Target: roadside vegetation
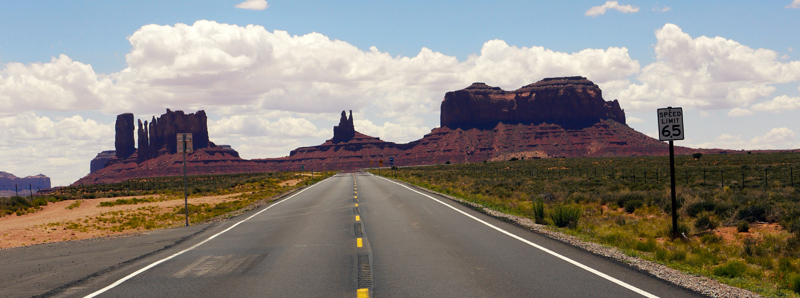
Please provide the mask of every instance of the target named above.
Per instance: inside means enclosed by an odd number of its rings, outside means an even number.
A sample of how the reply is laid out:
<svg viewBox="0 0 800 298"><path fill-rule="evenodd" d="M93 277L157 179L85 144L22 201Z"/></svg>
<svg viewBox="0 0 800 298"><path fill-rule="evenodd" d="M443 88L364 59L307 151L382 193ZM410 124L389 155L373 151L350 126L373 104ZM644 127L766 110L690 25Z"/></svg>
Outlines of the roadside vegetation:
<svg viewBox="0 0 800 298"><path fill-rule="evenodd" d="M703 275L771 297L800 297L800 202L798 153L780 153L758 154L737 154L676 156L676 176L680 239L671 239L671 207L668 157L573 158L522 160L400 168L396 171L398 179L479 204L498 211L531 218L537 223L591 241L619 248L622 252L694 274ZM394 171L372 172L394 178Z"/></svg>
<svg viewBox="0 0 800 298"><path fill-rule="evenodd" d="M217 175L197 175L188 177L188 192L190 198L198 197L237 194L228 201L214 205L205 204L189 206L190 219L195 222L209 219L247 206L259 200L270 198L281 193L324 179L335 173L331 172L315 173L313 179L308 173L290 172L270 172ZM80 208L82 201L100 198L129 197L100 203L100 207L110 207L120 205L131 205L181 199L184 195L183 176L163 177L139 178L119 183L64 187L45 194L35 194L30 197L15 196L6 198L0 198L0 217L14 214L19 216L35 212L52 202L67 200L75 200L66 209ZM104 223L114 223L113 228L118 230L123 223L128 228L137 228L141 226L148 228L167 226L178 219L172 218L185 213L183 206L170 212L178 215L168 216L146 207L135 216L108 213L97 219ZM299 182L291 185L285 185L287 181Z"/></svg>

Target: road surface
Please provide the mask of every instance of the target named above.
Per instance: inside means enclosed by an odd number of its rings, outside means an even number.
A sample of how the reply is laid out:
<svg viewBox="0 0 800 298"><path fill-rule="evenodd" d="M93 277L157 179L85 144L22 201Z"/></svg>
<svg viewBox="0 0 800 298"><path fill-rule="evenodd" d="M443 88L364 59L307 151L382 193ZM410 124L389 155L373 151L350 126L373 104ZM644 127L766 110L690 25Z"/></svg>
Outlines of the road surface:
<svg viewBox="0 0 800 298"><path fill-rule="evenodd" d="M174 233L185 240L127 262L96 272L91 269L73 269L72 275L94 275L78 279L66 285L44 282L26 286L30 291L24 291L5 275L0 275L0 286L8 287L10 296L24 297L46 293L56 297L420 297L700 297L698 295L606 259L477 212L459 204L412 187L366 173L359 172L339 174L276 202L223 223L176 232L163 232L156 237L165 238ZM98 242L99 247L109 247L106 253L94 251L96 262L109 262L107 258L126 259L114 245L143 245L139 241L152 243L153 235ZM20 263L6 260L4 264L11 270L25 270ZM92 261L92 254L79 252L78 262ZM52 250L68 249L71 244L65 244ZM8 257L8 252L0 251L0 257ZM30 265L31 259L21 263Z"/></svg>

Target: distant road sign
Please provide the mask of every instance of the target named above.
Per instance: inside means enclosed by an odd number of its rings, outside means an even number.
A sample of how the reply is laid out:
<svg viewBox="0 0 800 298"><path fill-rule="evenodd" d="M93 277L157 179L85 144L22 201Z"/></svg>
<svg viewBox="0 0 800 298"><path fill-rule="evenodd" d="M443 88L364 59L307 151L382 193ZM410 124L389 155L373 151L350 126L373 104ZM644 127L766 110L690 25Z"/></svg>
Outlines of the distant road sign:
<svg viewBox="0 0 800 298"><path fill-rule="evenodd" d="M193 150L192 133L178 133L177 136L177 151L178 153L182 153L184 152L189 153L193 152Z"/></svg>
<svg viewBox="0 0 800 298"><path fill-rule="evenodd" d="M684 132L682 108L678 107L674 108L672 106L667 108L662 108L658 109L659 139L661 141L684 140Z"/></svg>
<svg viewBox="0 0 800 298"><path fill-rule="evenodd" d="M390 166L393 166L394 164L394 157L390 157L389 160Z"/></svg>

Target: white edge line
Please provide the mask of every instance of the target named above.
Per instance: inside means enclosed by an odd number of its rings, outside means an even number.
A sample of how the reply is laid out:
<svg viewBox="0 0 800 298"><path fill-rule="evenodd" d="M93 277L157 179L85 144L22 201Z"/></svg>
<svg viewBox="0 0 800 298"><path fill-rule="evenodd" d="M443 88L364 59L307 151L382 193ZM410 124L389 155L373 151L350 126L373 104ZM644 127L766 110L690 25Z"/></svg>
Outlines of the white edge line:
<svg viewBox="0 0 800 298"><path fill-rule="evenodd" d="M228 231L273 207L298 195L303 192L333 177L332 176L308 187L284 199L277 201L264 209L234 224L226 229L211 236L203 241L163 259L159 260L132 273L103 288L83 297L88 298L95 297L109 290L142 273L162 263L172 259L182 254L192 250Z"/></svg>
<svg viewBox="0 0 800 298"><path fill-rule="evenodd" d="M375 176L390 182L401 186L414 192L429 198L466 216L491 228L536 248L576 266L630 290L647 297L654 298L659 298L657 296L617 279L571 259L525 239L486 222L476 217L443 202L429 195L416 190L404 185L377 175Z"/></svg>

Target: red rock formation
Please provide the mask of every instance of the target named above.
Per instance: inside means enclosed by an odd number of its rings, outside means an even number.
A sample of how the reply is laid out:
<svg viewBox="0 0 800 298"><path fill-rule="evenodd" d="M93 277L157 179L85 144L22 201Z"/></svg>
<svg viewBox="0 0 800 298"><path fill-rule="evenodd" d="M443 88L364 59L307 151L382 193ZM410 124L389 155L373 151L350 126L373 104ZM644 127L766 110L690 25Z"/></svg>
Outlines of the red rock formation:
<svg viewBox="0 0 800 298"><path fill-rule="evenodd" d="M342 111L340 120L339 125L333 127L334 136L330 141L334 143L339 143L348 141L354 138L356 132L354 126L352 115L352 111L351 109L349 120L346 116L345 111Z"/></svg>
<svg viewBox="0 0 800 298"><path fill-rule="evenodd" d="M133 134L134 130L133 119L133 114L129 113L117 115L115 143L116 149L115 153L116 158L109 158L101 153L92 160L90 174L108 165L116 163L123 163L132 161L140 163L165 154L171 154L176 152L176 133L192 133L193 139L193 149L196 150L215 146L208 140L207 117L203 110L190 114L186 114L182 111L172 111L167 108L167 112L156 119L154 116L150 122L138 120L138 150L134 145ZM232 153L238 157L238 153L231 149Z"/></svg>
<svg viewBox="0 0 800 298"><path fill-rule="evenodd" d="M506 160L512 157L545 158L559 157L668 155L667 144L640 133L625 125L625 116L617 101L609 102L603 100L600 89L594 84L582 77L548 79L509 92L480 83L474 84L466 89L447 93L442 104L442 127L434 129L419 140L405 144L387 142L360 133L355 130L351 113L348 119L344 111L331 139L320 145L297 148L286 157L266 159L242 160L234 151L215 146L209 142L209 147L188 155L188 170L190 174L256 172L290 170L341 170L380 166L379 161L386 167L390 157L394 157L396 166L472 162L488 160ZM169 112L150 122L148 131L151 149L160 148L153 158L137 164L136 160L110 160L107 167L78 180L84 184L115 182L138 177L181 175L181 155L169 154L167 150L175 150L175 128L192 121L184 120L182 112ZM676 154L689 154L694 152L713 153L722 150L704 150L676 147ZM202 117L193 121L205 129L205 113Z"/></svg>
<svg viewBox="0 0 800 298"><path fill-rule="evenodd" d="M115 139L116 157L123 159L127 158L135 152L135 143L133 134L135 129L133 120L134 118L132 113L125 113L117 116L115 127Z"/></svg>
<svg viewBox="0 0 800 298"><path fill-rule="evenodd" d="M115 150L109 150L107 151L103 151L96 156L90 163L90 174L95 172L105 167L111 159L115 158Z"/></svg>
<svg viewBox="0 0 800 298"><path fill-rule="evenodd" d="M510 124L540 124L544 123L555 124L568 128L584 128L605 119L611 119L625 125L625 116L617 101L608 102L602 99L602 92L597 85L583 77L565 77L561 78L548 78L533 84L527 85L515 91L504 91L496 87L491 87L483 83L475 83L464 89L447 93L441 106L441 126L452 128L474 128L491 129L499 123Z"/></svg>

